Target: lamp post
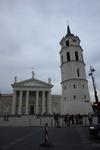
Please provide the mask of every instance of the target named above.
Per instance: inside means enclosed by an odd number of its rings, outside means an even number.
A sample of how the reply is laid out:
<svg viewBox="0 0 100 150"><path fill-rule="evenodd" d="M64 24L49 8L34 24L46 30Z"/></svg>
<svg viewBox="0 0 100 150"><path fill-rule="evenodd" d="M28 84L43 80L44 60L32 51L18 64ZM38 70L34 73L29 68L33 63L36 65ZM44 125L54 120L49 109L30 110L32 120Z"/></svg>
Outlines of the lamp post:
<svg viewBox="0 0 100 150"><path fill-rule="evenodd" d="M93 87L94 89L95 100L98 104L98 98L96 88L95 82L93 74L94 71L95 73L95 69L91 66L90 67L89 76L93 77L92 78Z"/></svg>
<svg viewBox="0 0 100 150"><path fill-rule="evenodd" d="M99 100L98 102L98 97L96 89L95 81L93 73L95 72L95 69L91 66L90 65L89 76L93 77L92 78L93 87L94 91L95 101L97 105L97 111L98 121L99 124L100 120L100 116L99 113L100 115L98 106Z"/></svg>

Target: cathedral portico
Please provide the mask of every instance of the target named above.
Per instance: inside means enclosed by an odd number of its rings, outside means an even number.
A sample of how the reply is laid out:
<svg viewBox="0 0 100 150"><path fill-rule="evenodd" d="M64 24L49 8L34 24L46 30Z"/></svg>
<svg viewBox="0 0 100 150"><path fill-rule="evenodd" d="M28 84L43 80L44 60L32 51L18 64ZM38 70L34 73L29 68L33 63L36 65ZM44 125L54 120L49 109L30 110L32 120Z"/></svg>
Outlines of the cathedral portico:
<svg viewBox="0 0 100 150"><path fill-rule="evenodd" d="M29 115L38 114L50 114L51 112L51 92L50 92L53 85L50 84L52 83L46 83L36 79L31 78L33 79L26 80L21 82L17 82L13 84L12 85L12 86L14 90L12 104L12 114L20 114L18 115L24 114L26 115L31 114Z"/></svg>

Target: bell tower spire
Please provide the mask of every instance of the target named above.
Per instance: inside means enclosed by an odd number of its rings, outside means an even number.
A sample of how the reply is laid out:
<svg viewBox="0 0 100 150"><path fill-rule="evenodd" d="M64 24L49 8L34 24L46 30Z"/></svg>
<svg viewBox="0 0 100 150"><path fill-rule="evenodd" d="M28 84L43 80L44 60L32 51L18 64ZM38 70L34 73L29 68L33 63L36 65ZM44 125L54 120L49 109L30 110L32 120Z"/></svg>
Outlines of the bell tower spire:
<svg viewBox="0 0 100 150"><path fill-rule="evenodd" d="M67 35L71 34L71 31L69 25L67 25Z"/></svg>

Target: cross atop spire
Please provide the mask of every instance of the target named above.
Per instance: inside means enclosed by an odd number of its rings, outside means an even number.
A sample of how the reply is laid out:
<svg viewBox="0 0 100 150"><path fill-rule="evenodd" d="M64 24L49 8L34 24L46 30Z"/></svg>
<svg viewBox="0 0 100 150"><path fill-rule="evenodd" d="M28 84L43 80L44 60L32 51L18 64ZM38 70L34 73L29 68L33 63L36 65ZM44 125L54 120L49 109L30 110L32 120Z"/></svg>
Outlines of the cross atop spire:
<svg viewBox="0 0 100 150"><path fill-rule="evenodd" d="M70 28L68 24L67 26L67 33L68 35L71 34Z"/></svg>

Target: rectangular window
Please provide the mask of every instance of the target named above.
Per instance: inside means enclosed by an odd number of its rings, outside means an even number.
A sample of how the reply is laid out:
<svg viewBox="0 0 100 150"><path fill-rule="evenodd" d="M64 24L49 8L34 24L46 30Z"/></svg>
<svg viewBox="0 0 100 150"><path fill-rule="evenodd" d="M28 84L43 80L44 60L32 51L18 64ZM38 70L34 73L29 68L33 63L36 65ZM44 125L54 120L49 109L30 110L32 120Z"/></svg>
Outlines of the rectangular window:
<svg viewBox="0 0 100 150"><path fill-rule="evenodd" d="M84 100L86 100L86 95L84 95Z"/></svg>
<svg viewBox="0 0 100 150"><path fill-rule="evenodd" d="M75 83L73 86L74 90L76 87Z"/></svg>
<svg viewBox="0 0 100 150"><path fill-rule="evenodd" d="M66 41L66 46L69 46L69 41Z"/></svg>
<svg viewBox="0 0 100 150"><path fill-rule="evenodd" d="M73 42L76 42L76 39L73 39Z"/></svg>
<svg viewBox="0 0 100 150"><path fill-rule="evenodd" d="M65 102L66 100L66 95L64 98Z"/></svg>
<svg viewBox="0 0 100 150"><path fill-rule="evenodd" d="M70 61L70 54L71 53L67 52L67 61Z"/></svg>
<svg viewBox="0 0 100 150"><path fill-rule="evenodd" d="M78 53L79 52L75 51L75 58L77 62L79 60Z"/></svg>
<svg viewBox="0 0 100 150"><path fill-rule="evenodd" d="M80 73L78 68L77 71L77 76L80 77Z"/></svg>
<svg viewBox="0 0 100 150"><path fill-rule="evenodd" d="M76 99L76 95L74 95L74 101Z"/></svg>
<svg viewBox="0 0 100 150"><path fill-rule="evenodd" d="M63 64L63 56L61 56L61 64Z"/></svg>
<svg viewBox="0 0 100 150"><path fill-rule="evenodd" d="M83 62L83 55L81 53L81 58Z"/></svg>

